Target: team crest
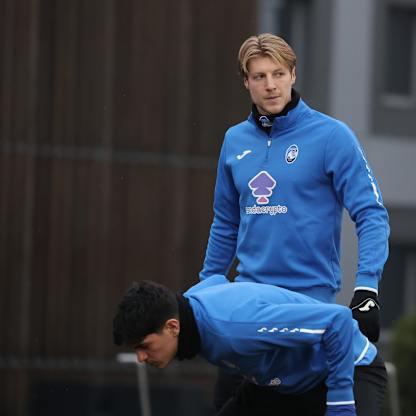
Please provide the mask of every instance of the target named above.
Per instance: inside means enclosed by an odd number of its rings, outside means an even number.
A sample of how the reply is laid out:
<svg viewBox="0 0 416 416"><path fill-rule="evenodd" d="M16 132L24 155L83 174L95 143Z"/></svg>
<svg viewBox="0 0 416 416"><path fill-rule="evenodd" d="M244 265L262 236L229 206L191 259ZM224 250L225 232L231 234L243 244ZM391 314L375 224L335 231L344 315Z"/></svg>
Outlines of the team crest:
<svg viewBox="0 0 416 416"><path fill-rule="evenodd" d="M295 144L293 144L287 148L285 155L285 159L288 164L292 164L297 159L299 151L298 146Z"/></svg>

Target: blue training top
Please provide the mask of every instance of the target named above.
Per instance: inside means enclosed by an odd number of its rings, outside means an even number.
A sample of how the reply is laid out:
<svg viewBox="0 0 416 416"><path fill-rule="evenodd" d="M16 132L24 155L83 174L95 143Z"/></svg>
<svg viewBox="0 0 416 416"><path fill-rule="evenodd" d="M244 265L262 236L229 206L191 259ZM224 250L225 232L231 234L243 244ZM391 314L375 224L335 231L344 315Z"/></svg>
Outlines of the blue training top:
<svg viewBox="0 0 416 416"><path fill-rule="evenodd" d="M200 274L201 281L215 274L226 274L236 255L239 260L237 281L260 282L287 288L327 302L333 302L341 283L340 260L340 240L342 213L344 205L356 225L359 242L359 262L355 287L376 291L388 253L388 218L377 183L356 137L345 124L310 108L301 99L297 106L285 116L275 117L270 136L258 127L253 117L229 129L226 133L219 160L214 201L214 216L203 269Z"/></svg>
<svg viewBox="0 0 416 416"><path fill-rule="evenodd" d="M201 338L201 355L213 364L226 369L231 372L242 374L252 382L264 386L273 386L284 394L296 394L308 391L324 380L328 388L327 405L334 405L354 403L353 388L354 365L369 365L376 355L376 349L359 330L357 323L352 317L350 309L339 305L322 303L307 296L274 286L246 282L240 283L230 283L224 276L216 275L190 288L184 295L190 302Z"/></svg>

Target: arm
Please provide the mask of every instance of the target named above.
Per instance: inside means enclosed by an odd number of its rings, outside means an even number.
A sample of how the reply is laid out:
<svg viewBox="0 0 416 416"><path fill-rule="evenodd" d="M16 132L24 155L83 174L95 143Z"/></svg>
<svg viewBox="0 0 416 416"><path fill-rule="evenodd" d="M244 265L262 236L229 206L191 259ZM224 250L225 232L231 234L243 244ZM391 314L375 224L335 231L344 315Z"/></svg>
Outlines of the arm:
<svg viewBox="0 0 416 416"><path fill-rule="evenodd" d="M287 304L262 306L257 312L253 313L253 323L245 327L244 333L241 335L241 325L236 329L236 333L231 335L235 343L234 348L242 355L248 355L257 354L261 351L267 351L276 347L296 348L305 345L320 344L324 350L327 358L328 372L326 383L328 388L327 399L328 407L343 404L350 406L354 404L353 388L354 358L352 345L353 329L353 322L350 309L343 306L332 304L316 303L318 304Z"/></svg>
<svg viewBox="0 0 416 416"><path fill-rule="evenodd" d="M356 278L356 288L367 288L376 292L383 268L388 255L388 243L389 229L387 212L383 204L381 193L376 181L357 139L351 131L344 125L340 123L334 131L327 144L325 159L325 165L326 173L332 177L334 191L356 225L359 248L359 260Z"/></svg>
<svg viewBox="0 0 416 416"><path fill-rule="evenodd" d="M345 125L340 124L328 142L326 156L326 172L332 176L333 186L338 198L347 210L351 218L355 223L358 240L359 261L356 275L355 292L350 306L353 310L353 317L357 319L364 334L368 336L371 341L377 341L379 334L379 319L378 286L384 265L388 255L388 243L389 229L387 212L383 204L381 193L373 173L355 136Z"/></svg>
<svg viewBox="0 0 416 416"><path fill-rule="evenodd" d="M203 280L215 274L221 274L226 275L234 259L240 218L239 200L239 196L234 184L231 172L226 164L226 139L222 147L218 164L214 198L214 219L211 227L209 239L202 271L200 273L200 280Z"/></svg>

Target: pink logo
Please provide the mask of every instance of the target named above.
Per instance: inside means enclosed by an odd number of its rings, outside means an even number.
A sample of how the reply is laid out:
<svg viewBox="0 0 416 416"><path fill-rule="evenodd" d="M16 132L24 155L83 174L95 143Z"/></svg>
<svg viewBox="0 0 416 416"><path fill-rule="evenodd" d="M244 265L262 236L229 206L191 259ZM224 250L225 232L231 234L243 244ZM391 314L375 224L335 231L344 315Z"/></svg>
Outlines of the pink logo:
<svg viewBox="0 0 416 416"><path fill-rule="evenodd" d="M276 181L270 175L267 171L260 171L256 176L252 178L248 184L250 189L252 190L252 194L256 199L257 204L263 205L269 203L269 198L272 194L272 190L276 185Z"/></svg>

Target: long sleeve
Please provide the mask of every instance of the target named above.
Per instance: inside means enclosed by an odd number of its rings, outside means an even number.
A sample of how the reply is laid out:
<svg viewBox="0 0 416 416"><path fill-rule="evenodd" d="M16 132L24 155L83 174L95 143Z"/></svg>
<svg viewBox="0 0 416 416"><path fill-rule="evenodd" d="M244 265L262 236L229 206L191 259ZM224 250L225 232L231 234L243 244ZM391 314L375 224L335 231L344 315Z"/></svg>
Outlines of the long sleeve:
<svg viewBox="0 0 416 416"><path fill-rule="evenodd" d="M237 326L231 336L235 350L242 356L247 356L270 350L271 346L276 347L296 348L304 345L321 344L327 357L328 371L326 382L328 388L327 399L327 405L354 404L353 388L354 356L352 343L353 333L353 321L350 309L343 306L331 304L291 304L271 305L262 305L257 314L255 313L251 322L257 322Z"/></svg>
<svg viewBox="0 0 416 416"><path fill-rule="evenodd" d="M234 259L235 255L238 231L240 219L239 208L239 195L234 185L232 175L226 164L226 139L222 147L218 164L214 200L214 217L210 232L203 268L200 274L200 279L203 280L215 274L221 274L226 275Z"/></svg>
<svg viewBox="0 0 416 416"><path fill-rule="evenodd" d="M338 123L327 143L325 157L326 173L332 176L333 186L339 200L349 212L350 217L355 223L358 240L359 261L356 276L356 288L369 288L377 291L383 268L388 256L388 238L389 234L388 215L383 203L381 193L373 173L366 159L359 143L354 134L343 123Z"/></svg>

